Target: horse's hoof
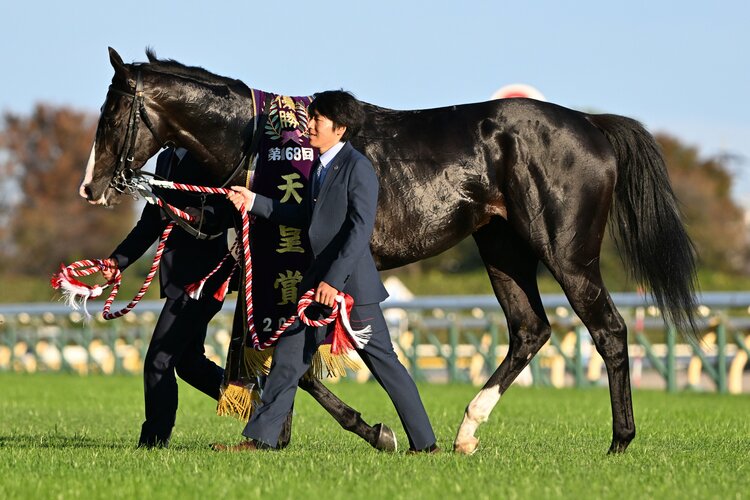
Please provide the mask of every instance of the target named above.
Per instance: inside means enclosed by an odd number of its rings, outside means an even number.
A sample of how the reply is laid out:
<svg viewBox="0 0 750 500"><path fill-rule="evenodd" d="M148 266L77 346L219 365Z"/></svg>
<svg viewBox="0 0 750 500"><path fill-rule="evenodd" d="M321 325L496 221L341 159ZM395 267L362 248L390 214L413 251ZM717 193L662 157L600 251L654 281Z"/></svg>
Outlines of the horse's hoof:
<svg viewBox="0 0 750 500"><path fill-rule="evenodd" d="M376 442L373 447L380 451L395 452L397 449L397 442L396 437L392 430L387 426L381 423L377 423L374 427L378 434Z"/></svg>
<svg viewBox="0 0 750 500"><path fill-rule="evenodd" d="M629 442L616 443L613 442L609 450L608 449L608 454L620 454L625 452L629 444Z"/></svg>
<svg viewBox="0 0 750 500"><path fill-rule="evenodd" d="M468 437L460 441L454 442L454 452L467 455L472 455L477 450L479 442L478 438L472 437Z"/></svg>

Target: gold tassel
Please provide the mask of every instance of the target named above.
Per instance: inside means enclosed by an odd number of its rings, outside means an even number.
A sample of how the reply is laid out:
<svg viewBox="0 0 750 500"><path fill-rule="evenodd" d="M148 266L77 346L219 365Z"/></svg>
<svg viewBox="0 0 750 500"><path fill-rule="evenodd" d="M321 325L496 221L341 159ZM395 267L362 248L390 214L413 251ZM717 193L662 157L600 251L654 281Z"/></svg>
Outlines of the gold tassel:
<svg viewBox="0 0 750 500"><path fill-rule="evenodd" d="M252 383L244 386L233 383L222 386L221 393L217 406L217 415L222 416L232 416L241 420L247 422L252 414L254 408L260 401L260 395L256 388L256 385Z"/></svg>
<svg viewBox="0 0 750 500"><path fill-rule="evenodd" d="M313 357L310 369L305 376L311 375L321 379L325 377L333 378L346 376L347 369L356 372L362 368L362 364L351 359L347 353L335 355L331 354L331 344L323 344L318 348ZM244 350L244 366L246 373L260 375L268 375L272 361L274 348L271 348L261 351L246 347Z"/></svg>
<svg viewBox="0 0 750 500"><path fill-rule="evenodd" d="M325 377L341 377L346 376L347 369L354 371L361 369L361 365L350 358L347 353L336 355L331 354L331 344L322 344L318 349L314 355L311 367L312 374L319 379Z"/></svg>
<svg viewBox="0 0 750 500"><path fill-rule="evenodd" d="M247 374L263 375L267 375L270 370L274 348L269 348L262 351L258 351L252 348L245 347L244 352L244 367Z"/></svg>

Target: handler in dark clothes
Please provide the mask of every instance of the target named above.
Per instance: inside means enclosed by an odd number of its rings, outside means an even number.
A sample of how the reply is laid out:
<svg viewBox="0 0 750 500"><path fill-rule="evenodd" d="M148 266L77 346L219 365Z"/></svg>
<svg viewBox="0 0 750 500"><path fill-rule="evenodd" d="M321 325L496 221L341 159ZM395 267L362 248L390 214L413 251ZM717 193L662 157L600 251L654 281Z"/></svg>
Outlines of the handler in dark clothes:
<svg viewBox="0 0 750 500"><path fill-rule="evenodd" d="M252 214L296 227L307 228L314 260L305 273L298 290L299 296L315 287L315 300L326 307L332 307L339 290L352 296L354 303L351 313L351 325L356 330L370 325L373 334L368 343L357 352L392 400L406 431L412 451L436 451L435 437L415 384L394 352L390 337L379 303L387 297L368 245L374 226L378 194L378 181L372 164L347 141L358 132L364 117L361 105L351 94L343 91L328 91L316 95L308 110L309 116L310 144L319 149L321 156L313 166L308 190L301 204L284 204L240 187L232 187L237 193L228 195L237 208L247 208ZM249 451L261 448L276 448L282 426L293 404L298 381L309 367L315 351L326 336L328 329L307 327L297 321L281 337L276 345L271 368L261 396L263 404L253 414L243 433L247 440L235 446L213 445L217 451Z"/></svg>
<svg viewBox="0 0 750 500"><path fill-rule="evenodd" d="M167 239L160 266L161 298L167 297L151 339L144 364L145 420L142 427L138 445L144 447L164 447L168 445L174 424L178 405L178 393L175 371L180 378L207 395L218 400L223 376L223 369L205 357L204 344L208 323L221 308L224 302L214 298L213 293L221 284L222 278L218 273L206 283L202 297L196 301L188 296L185 287L204 278L227 253L227 221L234 210L222 195L209 195L201 209L201 197L183 192L165 189L157 192L170 204L200 218L199 222L202 232L220 234L212 239L197 239L176 225ZM157 205L147 204L136 226L112 254L108 261L111 267L102 273L109 280L116 269L123 270L140 257L160 236L170 220ZM201 184L201 166L186 150L169 148L157 157L156 175L172 181L190 184Z"/></svg>

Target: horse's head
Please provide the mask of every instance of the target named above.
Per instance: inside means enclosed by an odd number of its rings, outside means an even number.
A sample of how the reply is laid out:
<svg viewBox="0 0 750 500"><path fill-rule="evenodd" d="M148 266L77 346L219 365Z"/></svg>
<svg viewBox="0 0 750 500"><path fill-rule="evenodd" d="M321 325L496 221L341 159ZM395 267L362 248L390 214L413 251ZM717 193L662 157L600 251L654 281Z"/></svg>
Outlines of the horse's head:
<svg viewBox="0 0 750 500"><path fill-rule="evenodd" d="M85 176L79 190L80 195L93 204L111 205L116 202L119 195L132 189L130 178L162 147L169 143L186 148L206 167L206 182L219 183L226 182L235 166L241 163L254 131L254 109L251 90L241 81L213 74L200 67L186 66L174 60L159 60L151 50L147 50L148 62L140 64L125 64L115 50L109 48L110 60L115 72L103 106Z"/></svg>
<svg viewBox="0 0 750 500"><path fill-rule="evenodd" d="M79 194L93 204L111 205L117 202L118 195L127 189L128 182L135 172L143 166L154 154L160 150L169 135L166 125L157 112L159 106L150 98L159 91L144 85L144 72L140 64L124 64L118 53L109 47L110 60L115 72L102 109L96 132L95 139L86 169L85 175L79 189Z"/></svg>

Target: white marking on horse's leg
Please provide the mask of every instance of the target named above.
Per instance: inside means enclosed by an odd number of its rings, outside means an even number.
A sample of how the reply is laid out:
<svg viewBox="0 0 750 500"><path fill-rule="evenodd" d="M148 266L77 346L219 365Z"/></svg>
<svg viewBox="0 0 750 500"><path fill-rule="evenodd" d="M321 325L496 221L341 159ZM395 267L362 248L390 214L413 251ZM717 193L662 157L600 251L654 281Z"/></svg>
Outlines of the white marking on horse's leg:
<svg viewBox="0 0 750 500"><path fill-rule="evenodd" d="M92 181L93 177L93 172L95 163L95 159L96 141L95 140L92 148L86 168L84 178L79 188L79 195L84 198L87 198L85 187Z"/></svg>
<svg viewBox="0 0 750 500"><path fill-rule="evenodd" d="M466 408L463 420L459 428L454 444L454 451L460 453L467 454L471 454L475 452L478 445L478 440L474 435L480 424L486 422L490 414L498 402L501 396L499 386L495 386L481 390Z"/></svg>

